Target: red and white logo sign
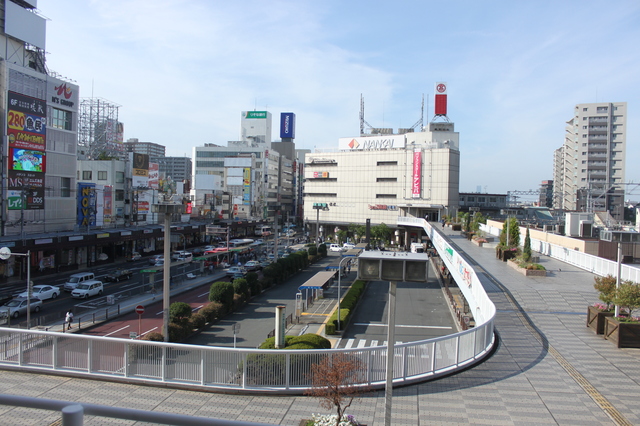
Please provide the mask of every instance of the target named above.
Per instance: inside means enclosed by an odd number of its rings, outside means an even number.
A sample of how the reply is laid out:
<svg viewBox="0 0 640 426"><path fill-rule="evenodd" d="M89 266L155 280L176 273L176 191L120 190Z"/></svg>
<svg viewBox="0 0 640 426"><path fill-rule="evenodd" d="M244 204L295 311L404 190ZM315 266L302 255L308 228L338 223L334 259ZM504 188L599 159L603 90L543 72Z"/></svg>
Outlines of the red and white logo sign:
<svg viewBox="0 0 640 426"><path fill-rule="evenodd" d="M144 306L140 305L137 305L135 309L135 312L140 315L143 314L145 309Z"/></svg>
<svg viewBox="0 0 640 426"><path fill-rule="evenodd" d="M446 84L447 83L436 83L436 91L440 94L446 94L447 89Z"/></svg>

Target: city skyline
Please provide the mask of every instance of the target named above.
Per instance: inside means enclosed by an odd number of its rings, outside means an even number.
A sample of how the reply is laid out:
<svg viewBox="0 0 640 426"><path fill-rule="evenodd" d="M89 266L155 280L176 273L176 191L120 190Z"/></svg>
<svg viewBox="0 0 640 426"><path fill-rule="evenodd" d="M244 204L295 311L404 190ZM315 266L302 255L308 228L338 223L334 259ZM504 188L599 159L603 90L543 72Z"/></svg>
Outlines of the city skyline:
<svg viewBox="0 0 640 426"><path fill-rule="evenodd" d="M296 142L297 148L337 150L339 138L359 135L360 94L365 98L365 120L374 127L411 128L420 118L421 100L425 96L425 122L432 120L434 82L448 82L449 117L460 134L461 167L460 192L500 192L537 189L543 180L553 179L553 151L563 145L565 124L572 117L575 104L597 102L629 102L626 182L640 182L640 172L630 164L640 153L637 141L638 114L632 100L638 98L637 78L640 62L633 52L633 42L638 39L640 6L628 0L597 8L595 2L565 2L559 5L461 2L452 7L432 2L363 3L247 2L243 3L159 1L151 9L145 1L83 2L40 0L39 12L47 18L47 68L78 83L81 97L99 97L120 105L119 118L124 123L125 137L162 144L171 156L189 155L192 146L238 140L240 128L239 110L269 110L274 116L274 140L278 140L279 112L291 111L297 114ZM640 199L640 191L632 192L626 199Z"/></svg>

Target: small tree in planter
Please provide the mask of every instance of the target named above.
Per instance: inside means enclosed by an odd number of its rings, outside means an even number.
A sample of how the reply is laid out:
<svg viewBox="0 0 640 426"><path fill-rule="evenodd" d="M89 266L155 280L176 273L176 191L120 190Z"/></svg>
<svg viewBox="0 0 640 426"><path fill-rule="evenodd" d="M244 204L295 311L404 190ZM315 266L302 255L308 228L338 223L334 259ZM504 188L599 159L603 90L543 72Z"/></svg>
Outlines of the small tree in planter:
<svg viewBox="0 0 640 426"><path fill-rule="evenodd" d="M524 244L522 257L525 262L530 262L532 257L531 244L529 229L527 226L525 240Z"/></svg>
<svg viewBox="0 0 640 426"><path fill-rule="evenodd" d="M613 299L613 303L626 311L626 317L619 317L620 320L631 322L638 322L638 318L633 316L634 311L640 308L640 285L628 280L621 283L620 287L615 290Z"/></svg>
<svg viewBox="0 0 640 426"><path fill-rule="evenodd" d="M605 277L595 277L594 287L599 293L598 297L606 306L600 309L606 311L610 311L616 291L616 277L609 275Z"/></svg>

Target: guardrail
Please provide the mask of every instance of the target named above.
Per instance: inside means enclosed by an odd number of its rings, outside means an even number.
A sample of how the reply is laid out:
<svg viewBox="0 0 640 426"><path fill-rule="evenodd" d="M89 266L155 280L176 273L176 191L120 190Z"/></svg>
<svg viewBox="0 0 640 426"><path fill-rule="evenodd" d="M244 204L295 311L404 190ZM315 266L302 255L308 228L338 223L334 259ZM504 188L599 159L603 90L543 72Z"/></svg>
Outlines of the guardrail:
<svg viewBox="0 0 640 426"><path fill-rule="evenodd" d="M365 381L359 384L376 389L385 388L387 346L344 349L312 350L267 350L203 346L101 337L31 330L0 328L0 367L81 376L147 384L160 383L164 385L250 393L278 393L301 394L312 386L308 372L312 365L336 354L346 354L359 360ZM448 251L442 255L454 277L461 278L460 273L465 274L460 286L475 314L476 327L456 334L420 341L394 345L393 376L395 385L416 383L450 373L478 362L488 354L494 343L494 326L495 308L484 291L473 271L459 255ZM412 225L425 227L437 241L436 247L445 250L444 239L427 226L425 220L420 219Z"/></svg>
<svg viewBox="0 0 640 426"><path fill-rule="evenodd" d="M535 251L600 276L617 275L617 262L544 241L539 240L531 237L531 249ZM621 267L621 279L640 283L640 268L622 264ZM481 225L481 230L492 235L500 236L501 228L493 227L485 225ZM524 241L524 236L527 228L520 227L521 241Z"/></svg>

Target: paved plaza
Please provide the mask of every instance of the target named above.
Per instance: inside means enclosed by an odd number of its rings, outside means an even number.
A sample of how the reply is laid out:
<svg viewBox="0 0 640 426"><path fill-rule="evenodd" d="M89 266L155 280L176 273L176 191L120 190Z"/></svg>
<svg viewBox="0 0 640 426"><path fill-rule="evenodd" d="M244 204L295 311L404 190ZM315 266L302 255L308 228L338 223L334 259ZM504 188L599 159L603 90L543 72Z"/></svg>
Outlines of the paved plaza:
<svg viewBox="0 0 640 426"><path fill-rule="evenodd" d="M490 297L497 307L496 328L499 340L496 352L482 364L457 374L430 382L394 389L393 425L625 425L640 425L640 349L619 349L586 327L586 307L598 300L593 285L593 275L566 264L544 257L539 261L549 270L546 278L525 277L496 258L493 248L475 246L455 232L445 229L451 241L471 257ZM303 396L244 396L192 391L0 370L2 393L99 404L230 420L259 422L276 425L297 425L312 413L326 413L314 398ZM23 425L49 425L61 419L57 412L0 405L0 424ZM384 423L384 391L378 391L356 402L348 411L364 424L378 426ZM86 416L85 425L138 424L131 421Z"/></svg>

